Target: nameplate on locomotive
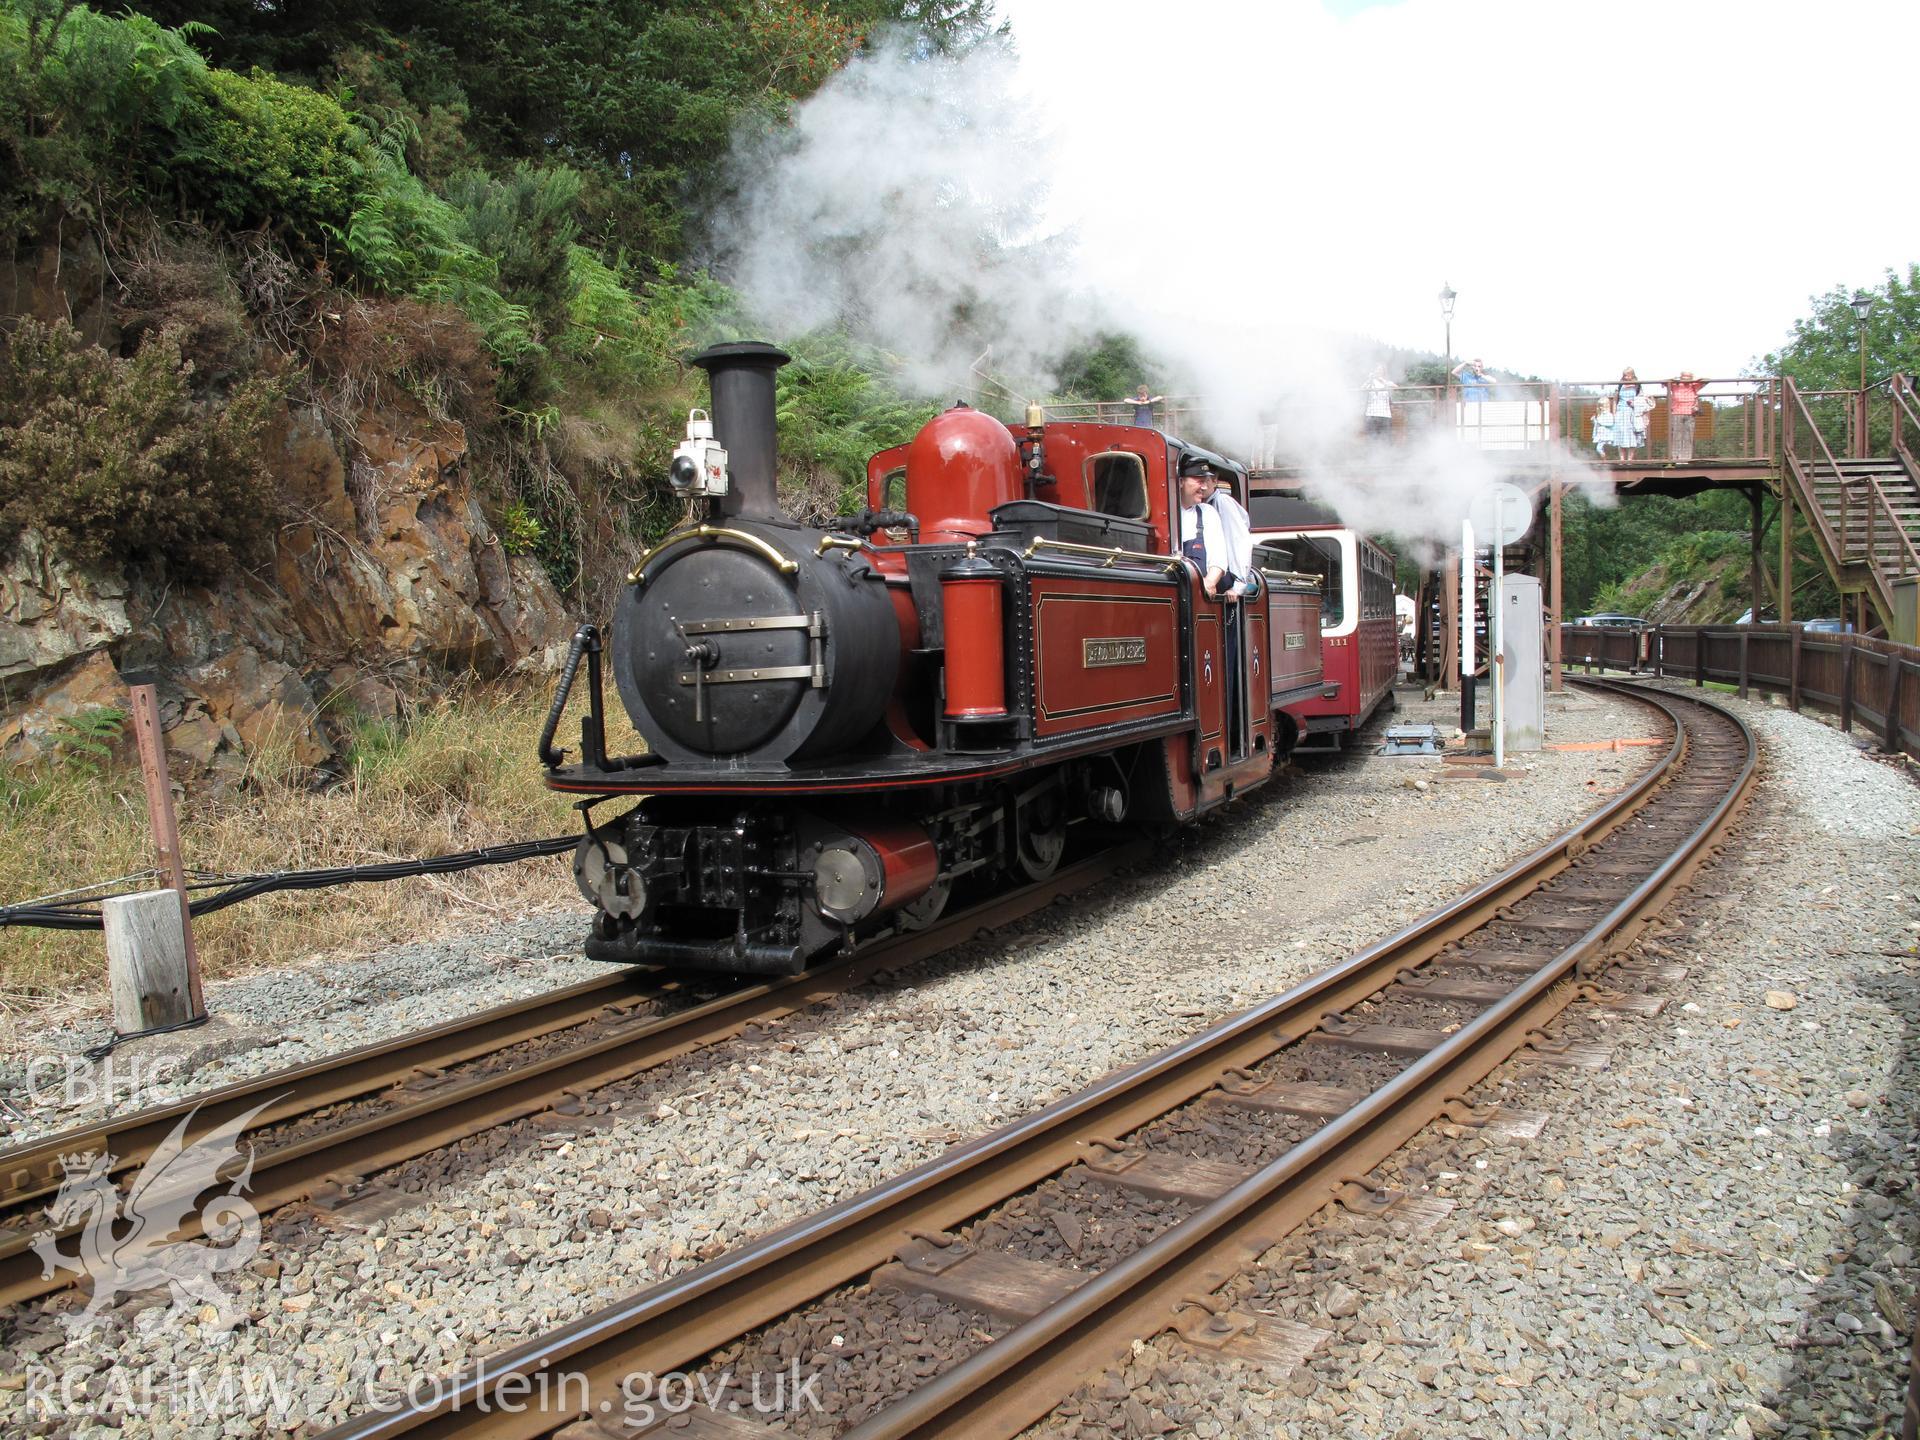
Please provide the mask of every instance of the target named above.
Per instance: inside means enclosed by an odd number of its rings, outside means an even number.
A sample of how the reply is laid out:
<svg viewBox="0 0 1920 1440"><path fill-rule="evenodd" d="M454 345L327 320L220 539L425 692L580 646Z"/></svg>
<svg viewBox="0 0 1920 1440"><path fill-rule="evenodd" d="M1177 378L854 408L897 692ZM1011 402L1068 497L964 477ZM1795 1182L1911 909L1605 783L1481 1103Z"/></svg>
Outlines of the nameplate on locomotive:
<svg viewBox="0 0 1920 1440"><path fill-rule="evenodd" d="M1103 637L1083 639L1083 668L1094 668L1133 665L1143 665L1148 662L1145 637Z"/></svg>
<svg viewBox="0 0 1920 1440"><path fill-rule="evenodd" d="M1284 650L1294 650L1304 648L1306 638L1304 632L1286 632L1284 639Z"/></svg>

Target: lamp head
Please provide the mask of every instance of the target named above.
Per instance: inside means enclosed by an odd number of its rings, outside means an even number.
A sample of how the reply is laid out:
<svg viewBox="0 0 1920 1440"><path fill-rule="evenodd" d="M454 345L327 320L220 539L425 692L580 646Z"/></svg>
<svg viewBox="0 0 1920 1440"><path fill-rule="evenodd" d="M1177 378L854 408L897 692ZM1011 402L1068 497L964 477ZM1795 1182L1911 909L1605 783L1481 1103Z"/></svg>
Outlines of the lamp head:
<svg viewBox="0 0 1920 1440"><path fill-rule="evenodd" d="M1873 298L1864 291L1857 291L1849 302L1858 320L1862 325L1866 322L1873 306Z"/></svg>
<svg viewBox="0 0 1920 1440"><path fill-rule="evenodd" d="M1448 284L1443 284L1443 288L1438 297L1444 318L1451 319L1458 293Z"/></svg>

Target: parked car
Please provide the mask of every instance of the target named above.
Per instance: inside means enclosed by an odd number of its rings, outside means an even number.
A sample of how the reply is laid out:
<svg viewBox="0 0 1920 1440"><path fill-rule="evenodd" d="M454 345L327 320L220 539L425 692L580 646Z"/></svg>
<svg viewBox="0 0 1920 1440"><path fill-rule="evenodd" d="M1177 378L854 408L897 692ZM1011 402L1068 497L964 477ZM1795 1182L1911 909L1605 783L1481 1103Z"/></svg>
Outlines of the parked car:
<svg viewBox="0 0 1920 1440"><path fill-rule="evenodd" d="M1778 623L1778 616L1769 611L1762 610L1757 621L1753 610L1749 608L1740 615L1734 623L1742 625L1757 623Z"/></svg>
<svg viewBox="0 0 1920 1440"><path fill-rule="evenodd" d="M1593 626L1607 628L1619 628L1642 629L1647 627L1649 622L1640 617L1615 613L1600 613L1581 617L1574 623L1584 626Z"/></svg>
<svg viewBox="0 0 1920 1440"><path fill-rule="evenodd" d="M1838 617L1821 617L1804 621L1801 628L1807 632L1834 633L1852 633L1854 628L1852 624Z"/></svg>

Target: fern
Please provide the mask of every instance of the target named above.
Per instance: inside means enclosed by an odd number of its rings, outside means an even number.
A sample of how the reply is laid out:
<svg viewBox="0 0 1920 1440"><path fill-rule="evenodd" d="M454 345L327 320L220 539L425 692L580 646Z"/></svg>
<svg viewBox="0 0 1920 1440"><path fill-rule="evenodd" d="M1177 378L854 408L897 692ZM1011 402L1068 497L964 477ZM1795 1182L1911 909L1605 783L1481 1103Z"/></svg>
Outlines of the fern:
<svg viewBox="0 0 1920 1440"><path fill-rule="evenodd" d="M117 707L99 706L83 710L59 721L54 742L54 750L68 766L78 773L91 777L99 775L112 755L112 747L123 735L128 712Z"/></svg>

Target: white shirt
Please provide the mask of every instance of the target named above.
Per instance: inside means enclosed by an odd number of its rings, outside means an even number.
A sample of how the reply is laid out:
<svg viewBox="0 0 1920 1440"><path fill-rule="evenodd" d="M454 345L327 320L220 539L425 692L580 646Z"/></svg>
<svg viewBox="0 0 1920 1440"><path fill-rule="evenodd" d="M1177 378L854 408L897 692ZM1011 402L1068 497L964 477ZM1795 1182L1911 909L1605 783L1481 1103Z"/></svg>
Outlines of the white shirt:
<svg viewBox="0 0 1920 1440"><path fill-rule="evenodd" d="M1253 562L1253 546L1251 538L1250 517L1246 509L1225 489L1215 491L1207 505L1218 514L1230 561L1225 567L1234 576L1244 579L1251 575Z"/></svg>
<svg viewBox="0 0 1920 1440"><path fill-rule="evenodd" d="M1397 388L1395 382L1383 379L1370 379L1364 386L1368 393L1365 408L1365 416L1371 418L1391 418L1391 404L1390 393L1392 389Z"/></svg>
<svg viewBox="0 0 1920 1440"><path fill-rule="evenodd" d="M1228 569L1231 552L1221 521L1219 512L1209 504L1201 504L1191 508L1182 507L1180 513L1180 537L1182 544L1194 538L1196 524L1199 528L1206 560L1205 569Z"/></svg>

